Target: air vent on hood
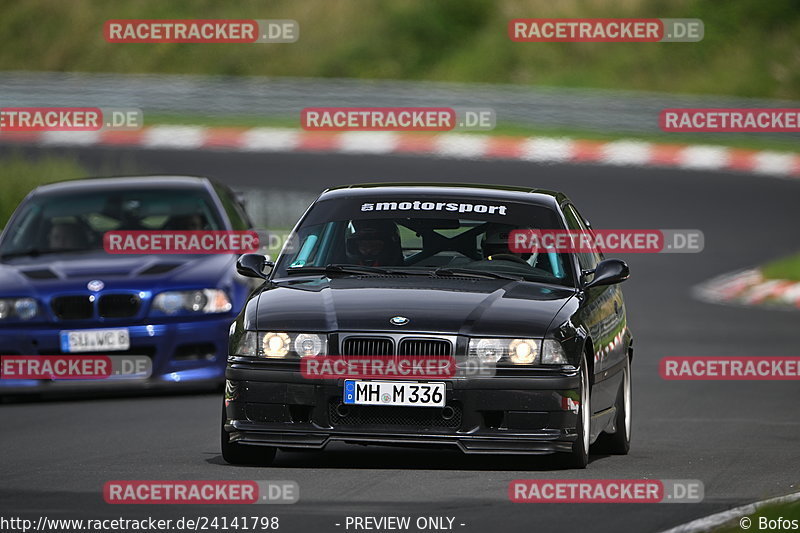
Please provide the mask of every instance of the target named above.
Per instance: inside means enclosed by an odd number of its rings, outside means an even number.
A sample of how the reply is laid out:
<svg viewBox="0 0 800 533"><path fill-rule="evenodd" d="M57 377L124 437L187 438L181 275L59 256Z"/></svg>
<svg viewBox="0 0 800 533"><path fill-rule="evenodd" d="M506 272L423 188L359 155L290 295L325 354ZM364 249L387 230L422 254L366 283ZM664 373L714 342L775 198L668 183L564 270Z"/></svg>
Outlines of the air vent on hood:
<svg viewBox="0 0 800 533"><path fill-rule="evenodd" d="M33 270L21 271L24 275L31 279L37 280L54 279L58 279L58 276L54 272L49 269L39 269Z"/></svg>
<svg viewBox="0 0 800 533"><path fill-rule="evenodd" d="M161 263L149 267L141 272L140 271L140 275L154 275L163 274L171 271L180 266L181 266L181 263Z"/></svg>

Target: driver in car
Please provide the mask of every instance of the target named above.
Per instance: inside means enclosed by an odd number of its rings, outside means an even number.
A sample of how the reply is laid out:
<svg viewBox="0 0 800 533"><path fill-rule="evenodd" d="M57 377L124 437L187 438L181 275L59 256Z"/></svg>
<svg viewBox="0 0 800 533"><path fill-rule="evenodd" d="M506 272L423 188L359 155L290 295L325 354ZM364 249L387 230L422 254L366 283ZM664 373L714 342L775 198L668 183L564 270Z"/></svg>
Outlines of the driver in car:
<svg viewBox="0 0 800 533"><path fill-rule="evenodd" d="M48 234L48 245L50 249L55 251L68 250L79 250L88 247L88 240L85 233L78 223L74 222L59 222L52 225Z"/></svg>
<svg viewBox="0 0 800 533"><path fill-rule="evenodd" d="M489 261L500 260L508 261L530 265L528 261L532 254L530 253L515 253L509 247L511 232L515 230L526 229L508 225L496 224L492 224L487 229L484 235L481 243L481 247L484 259Z"/></svg>
<svg viewBox="0 0 800 533"><path fill-rule="evenodd" d="M355 231L347 239L346 246L349 261L354 264L368 266L394 266L403 265L404 259L397 226L392 220L376 219L356 220L352 221Z"/></svg>

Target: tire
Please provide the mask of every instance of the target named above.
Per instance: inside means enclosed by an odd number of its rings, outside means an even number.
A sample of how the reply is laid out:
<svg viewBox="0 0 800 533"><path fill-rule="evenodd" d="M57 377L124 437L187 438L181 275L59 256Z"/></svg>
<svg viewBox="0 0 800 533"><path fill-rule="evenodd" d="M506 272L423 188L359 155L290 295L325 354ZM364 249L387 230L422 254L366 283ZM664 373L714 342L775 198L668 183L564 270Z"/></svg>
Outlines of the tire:
<svg viewBox="0 0 800 533"><path fill-rule="evenodd" d="M588 366L585 355L581 359L580 371L581 385L580 393L581 399L578 412L577 438L573 445L572 450L565 458L567 467L575 469L584 469L588 466L591 429L591 392L589 383Z"/></svg>
<svg viewBox="0 0 800 533"><path fill-rule="evenodd" d="M598 450L608 454L617 455L627 455L630 449L630 442L632 425L631 420L631 413L632 403L631 388L630 360L629 357L623 370L623 381L620 388L615 405L617 411L615 419L616 432L612 434L602 434L598 441Z"/></svg>
<svg viewBox="0 0 800 533"><path fill-rule="evenodd" d="M255 445L249 446L229 442L229 436L224 427L226 419L225 407L224 404L222 409L221 432L221 445L222 457L227 463L237 465L246 465L269 466L273 461L276 455L277 449L274 447L268 447Z"/></svg>

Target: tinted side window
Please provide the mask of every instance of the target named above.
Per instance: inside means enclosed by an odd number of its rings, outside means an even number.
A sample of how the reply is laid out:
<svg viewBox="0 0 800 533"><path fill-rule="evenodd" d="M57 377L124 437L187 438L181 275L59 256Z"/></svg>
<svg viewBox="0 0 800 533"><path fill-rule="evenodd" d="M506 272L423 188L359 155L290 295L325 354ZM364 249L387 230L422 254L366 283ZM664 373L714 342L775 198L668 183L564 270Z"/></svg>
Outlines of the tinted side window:
<svg viewBox="0 0 800 533"><path fill-rule="evenodd" d="M570 203L564 207L564 213L569 229L584 232L592 232L585 224L584 221L575 208ZM591 252L577 253L578 260L582 270L589 270L594 269L601 258L599 253L595 251Z"/></svg>
<svg viewBox="0 0 800 533"><path fill-rule="evenodd" d="M214 184L214 188L218 195L234 230L247 230L251 228L251 224L247 215L228 189Z"/></svg>

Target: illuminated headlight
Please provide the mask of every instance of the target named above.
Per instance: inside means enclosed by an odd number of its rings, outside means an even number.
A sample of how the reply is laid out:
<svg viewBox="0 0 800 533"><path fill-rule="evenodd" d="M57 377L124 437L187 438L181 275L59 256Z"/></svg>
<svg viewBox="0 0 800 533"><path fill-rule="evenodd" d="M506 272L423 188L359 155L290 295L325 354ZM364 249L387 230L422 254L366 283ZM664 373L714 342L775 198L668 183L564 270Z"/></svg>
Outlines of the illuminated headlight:
<svg viewBox="0 0 800 533"><path fill-rule="evenodd" d="M217 289L202 289L204 290L182 291L169 291L158 294L154 300L153 304L154 308L168 315L173 315L181 312L211 314L228 312L232 307L231 303L227 295L224 291Z"/></svg>
<svg viewBox="0 0 800 533"><path fill-rule="evenodd" d="M532 339L513 339L509 345L509 358L512 363L517 364L533 364L536 362L539 350L539 341Z"/></svg>
<svg viewBox="0 0 800 533"><path fill-rule="evenodd" d="M327 340L325 336L311 333L263 332L246 332L240 339L234 350L234 355L256 356L261 358L276 359L303 357L308 357L327 354Z"/></svg>
<svg viewBox="0 0 800 533"><path fill-rule="evenodd" d="M16 318L22 320L29 320L38 315L38 303L32 298L20 298L18 299L0 299L0 320L11 318Z"/></svg>
<svg viewBox="0 0 800 533"><path fill-rule="evenodd" d="M261 348L260 355L267 358L282 358L289 354L291 344L291 338L287 333L279 332L266 332L261 339Z"/></svg>
<svg viewBox="0 0 800 533"><path fill-rule="evenodd" d="M540 339L524 338L513 339L497 338L470 339L468 356L476 358L483 363L509 362L516 365L531 365L539 363Z"/></svg>
<svg viewBox="0 0 800 533"><path fill-rule="evenodd" d="M541 363L544 364L566 364L568 363L566 355L560 342L553 339L545 339L543 345Z"/></svg>

